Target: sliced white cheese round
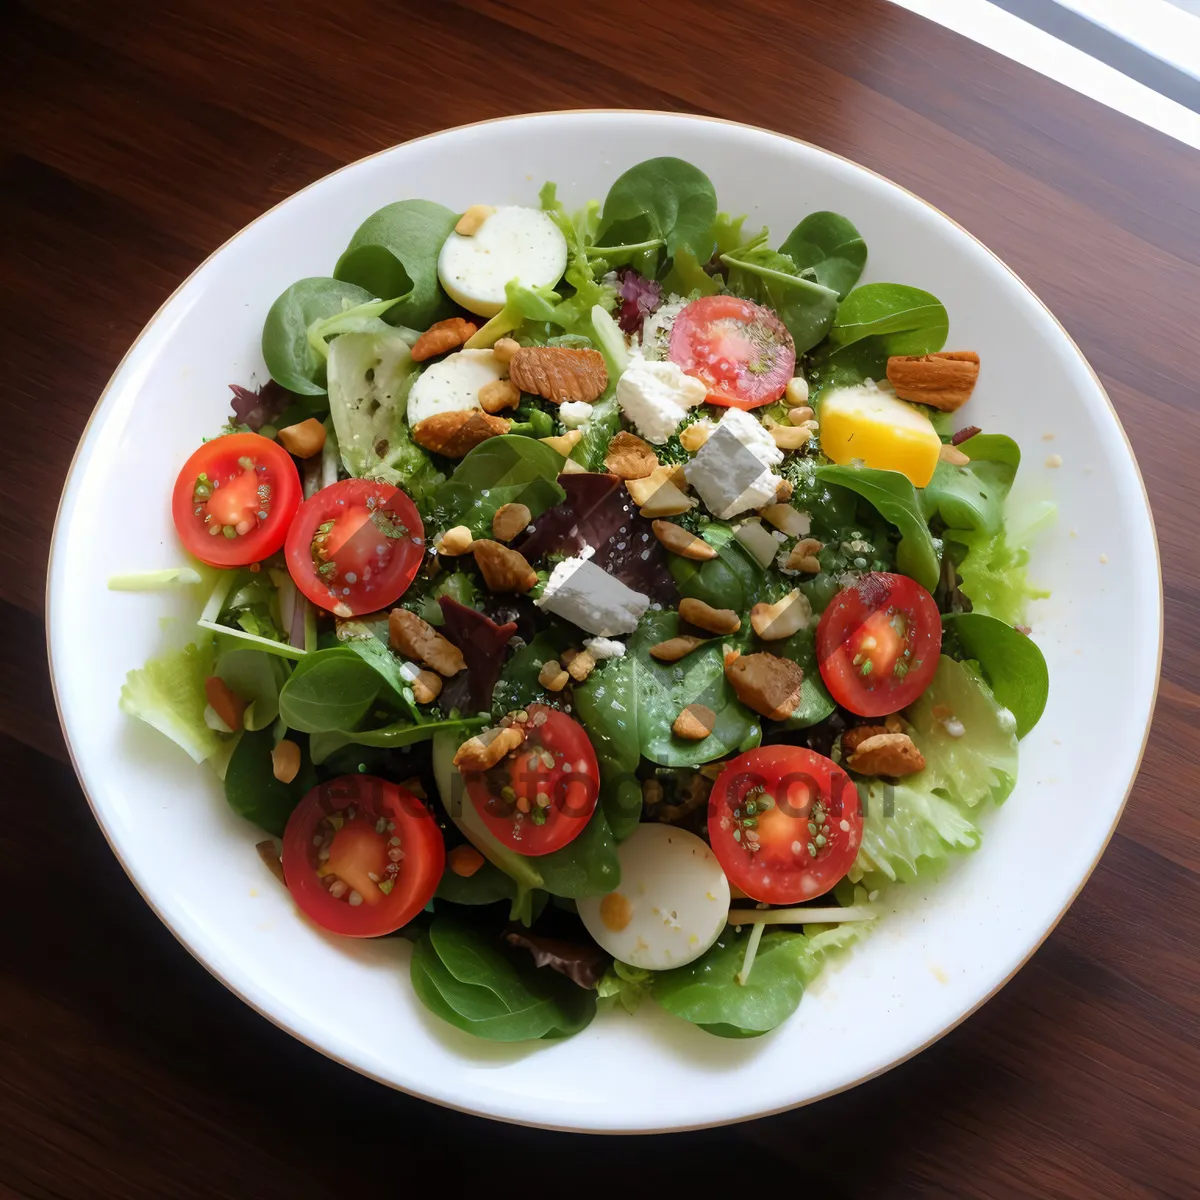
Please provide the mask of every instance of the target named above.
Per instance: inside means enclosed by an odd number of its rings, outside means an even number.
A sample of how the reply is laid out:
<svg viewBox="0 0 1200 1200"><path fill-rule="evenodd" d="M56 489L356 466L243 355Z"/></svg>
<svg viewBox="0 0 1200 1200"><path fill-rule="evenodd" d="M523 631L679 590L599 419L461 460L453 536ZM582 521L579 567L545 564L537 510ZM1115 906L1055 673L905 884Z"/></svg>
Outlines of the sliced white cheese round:
<svg viewBox="0 0 1200 1200"><path fill-rule="evenodd" d="M442 413L480 408L478 393L484 385L502 378L506 370L505 365L499 362L491 349L483 350L461 350L431 365L420 374L412 386L407 403L407 419L411 428L430 416Z"/></svg>
<svg viewBox="0 0 1200 1200"><path fill-rule="evenodd" d="M579 899L578 914L594 940L617 959L643 969L666 970L698 959L716 940L726 924L730 901L729 883L708 845L695 834L660 823L643 823L617 849L622 878L617 890L604 896Z"/></svg>
<svg viewBox="0 0 1200 1200"><path fill-rule="evenodd" d="M528 287L552 286L560 280L566 268L567 246L564 235L549 215L538 209L516 206L504 206L496 209L470 237L453 232L447 237L439 255L438 272L442 287L453 300L473 313L489 318L496 315L505 304L505 286L515 278Z"/></svg>

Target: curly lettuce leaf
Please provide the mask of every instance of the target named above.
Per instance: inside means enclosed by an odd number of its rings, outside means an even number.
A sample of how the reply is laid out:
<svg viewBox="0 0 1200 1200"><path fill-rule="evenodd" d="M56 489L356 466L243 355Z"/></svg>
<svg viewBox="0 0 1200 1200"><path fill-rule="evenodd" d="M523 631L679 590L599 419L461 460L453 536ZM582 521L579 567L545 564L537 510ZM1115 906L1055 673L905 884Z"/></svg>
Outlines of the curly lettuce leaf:
<svg viewBox="0 0 1200 1200"><path fill-rule="evenodd" d="M198 763L218 755L224 748L225 740L207 725L204 718L206 703L204 682L213 672L214 662L212 640L208 639L201 647L194 643L151 659L140 669L129 672L120 694L120 708L128 714L146 722L176 743Z"/></svg>

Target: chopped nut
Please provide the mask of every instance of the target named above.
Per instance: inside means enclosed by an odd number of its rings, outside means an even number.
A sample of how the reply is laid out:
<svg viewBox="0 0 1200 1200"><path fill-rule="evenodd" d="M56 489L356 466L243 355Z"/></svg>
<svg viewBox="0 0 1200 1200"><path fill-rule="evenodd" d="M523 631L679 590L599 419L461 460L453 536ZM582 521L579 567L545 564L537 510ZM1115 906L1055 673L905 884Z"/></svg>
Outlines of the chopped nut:
<svg viewBox="0 0 1200 1200"><path fill-rule="evenodd" d="M488 587L494 593L526 593L537 581L537 574L522 554L495 541L481 538L473 543L472 552Z"/></svg>
<svg viewBox="0 0 1200 1200"><path fill-rule="evenodd" d="M571 678L578 682L586 680L596 665L596 659L587 649L581 651L569 650L563 654L562 660Z"/></svg>
<svg viewBox="0 0 1200 1200"><path fill-rule="evenodd" d="M661 781L651 778L642 781L642 792L644 804L651 805L661 803L664 797L664 791Z"/></svg>
<svg viewBox="0 0 1200 1200"><path fill-rule="evenodd" d="M782 640L807 627L811 621L812 611L808 598L798 589L794 589L774 604L760 602L751 607L750 616L752 628L761 640Z"/></svg>
<svg viewBox="0 0 1200 1200"><path fill-rule="evenodd" d="M776 489L776 499L779 503L789 501L794 493L794 485L788 480L782 478Z"/></svg>
<svg viewBox="0 0 1200 1200"><path fill-rule="evenodd" d="M841 736L841 745L843 754L850 754L863 742L870 738L892 732L902 732L898 730L889 730L886 725L872 724L865 724L844 731Z"/></svg>
<svg viewBox="0 0 1200 1200"><path fill-rule="evenodd" d="M301 753L299 745L289 739L283 739L274 748L271 753L273 775L279 781L286 784L290 783L297 777L301 764Z"/></svg>
<svg viewBox="0 0 1200 1200"><path fill-rule="evenodd" d="M469 552L474 539L469 527L460 525L445 531L435 543L437 553L449 556L458 556Z"/></svg>
<svg viewBox="0 0 1200 1200"><path fill-rule="evenodd" d="M544 689L554 692L559 692L564 688L569 680L568 673L557 660L549 660L543 664L538 676L538 682Z"/></svg>
<svg viewBox="0 0 1200 1200"><path fill-rule="evenodd" d="M434 628L414 613L399 607L392 610L389 617L389 640L392 646L406 656L430 666L441 675L447 677L452 676L465 669L466 664L461 651Z"/></svg>
<svg viewBox="0 0 1200 1200"><path fill-rule="evenodd" d="M625 480L626 488L643 516L649 519L678 515L688 511L698 502L685 494L686 480L682 472L682 467L675 465L660 465L645 478Z"/></svg>
<svg viewBox="0 0 1200 1200"><path fill-rule="evenodd" d="M312 457L323 449L326 439L326 433L323 423L315 418L310 418L297 424L285 427L278 431L277 438L280 444L291 454L298 458L305 459Z"/></svg>
<svg viewBox="0 0 1200 1200"><path fill-rule="evenodd" d="M700 704L692 704L685 707L678 715L672 725L672 730L675 735L684 739L698 741L707 738L712 732L717 717L712 709Z"/></svg>
<svg viewBox="0 0 1200 1200"><path fill-rule="evenodd" d="M542 438L538 440L547 445L565 458L569 457L572 451L582 438L582 432L575 428L561 435Z"/></svg>
<svg viewBox="0 0 1200 1200"><path fill-rule="evenodd" d="M439 676L427 670L421 670L411 682L411 685L416 703L420 705L430 704L437 698L442 689L442 682Z"/></svg>
<svg viewBox="0 0 1200 1200"><path fill-rule="evenodd" d="M492 530L494 538L499 542L508 543L531 523L531 510L523 503L506 503L496 510L492 520Z"/></svg>
<svg viewBox="0 0 1200 1200"><path fill-rule="evenodd" d="M651 656L660 661L667 662L678 661L709 640L690 635L680 635L657 644L649 649Z"/></svg>
<svg viewBox="0 0 1200 1200"><path fill-rule="evenodd" d="M658 466L658 460L652 447L641 438L626 431L621 431L615 435L609 445L605 460L606 470L622 479L629 480L647 478Z"/></svg>
<svg viewBox="0 0 1200 1200"><path fill-rule="evenodd" d="M789 537L797 537L807 535L811 526L811 517L806 513L802 513L787 503L774 503L760 510L760 515L782 532Z"/></svg>
<svg viewBox="0 0 1200 1200"><path fill-rule="evenodd" d="M943 444L939 452L939 460L949 465L962 467L969 464L971 460L966 453L953 444Z"/></svg>
<svg viewBox="0 0 1200 1200"><path fill-rule="evenodd" d="M541 396L555 403L570 401L594 402L604 391L609 381L603 356L596 350L549 346L519 348L509 363L510 378L522 391Z"/></svg>
<svg viewBox="0 0 1200 1200"><path fill-rule="evenodd" d="M922 770L926 764L923 756L906 733L875 733L857 742L845 759L845 765L860 774L899 777L910 775ZM843 747L845 750L845 735L843 735Z"/></svg>
<svg viewBox="0 0 1200 1200"><path fill-rule="evenodd" d="M722 635L737 632L741 626L740 619L735 611L727 609L716 609L704 602L694 598L684 598L679 605L679 613L682 619L705 630Z"/></svg>
<svg viewBox="0 0 1200 1200"><path fill-rule="evenodd" d="M493 206L478 204L469 207L461 216L455 226L455 232L463 236L474 236L483 224L496 210Z"/></svg>
<svg viewBox="0 0 1200 1200"><path fill-rule="evenodd" d="M477 332L477 328L473 323L457 316L436 323L418 337L411 350L412 361L420 362L444 353L464 344Z"/></svg>
<svg viewBox="0 0 1200 1200"><path fill-rule="evenodd" d="M810 390L807 380L802 376L794 376L788 383L785 389L784 396L785 404L794 408L808 405Z"/></svg>
<svg viewBox="0 0 1200 1200"><path fill-rule="evenodd" d="M678 434L680 442L684 449L690 453L695 454L711 437L714 427L711 422L701 420L686 427Z"/></svg>
<svg viewBox="0 0 1200 1200"><path fill-rule="evenodd" d="M205 695L208 704L230 731L236 732L242 728L243 715L247 706L245 701L240 697L218 676L207 677L204 684Z"/></svg>
<svg viewBox="0 0 1200 1200"><path fill-rule="evenodd" d="M886 374L897 395L902 399L927 405L948 412L955 412L970 398L979 376L980 360L977 353L968 351L945 351L926 355L889 357Z"/></svg>
<svg viewBox="0 0 1200 1200"><path fill-rule="evenodd" d="M493 347L493 352L497 361L503 365L508 365L521 346L515 339L504 337L496 341Z"/></svg>
<svg viewBox="0 0 1200 1200"><path fill-rule="evenodd" d="M566 458L560 470L560 474L586 473L590 473L584 465L570 458Z"/></svg>
<svg viewBox="0 0 1200 1200"><path fill-rule="evenodd" d="M900 733L905 732L905 722L896 714L890 714L885 718L884 725L884 731L888 733Z"/></svg>
<svg viewBox="0 0 1200 1200"><path fill-rule="evenodd" d="M454 765L462 771L485 771L496 765L508 754L520 746L525 740L524 726L515 724L505 727L497 726L482 731L461 745L454 758Z"/></svg>
<svg viewBox="0 0 1200 1200"><path fill-rule="evenodd" d="M804 675L802 669L793 661L765 652L743 655L732 652L726 655L725 674L740 701L756 712L771 719L784 720L791 716L799 704Z"/></svg>
<svg viewBox="0 0 1200 1200"><path fill-rule="evenodd" d="M453 458L460 458L487 439L507 433L511 424L508 419L488 414L476 409L438 413L419 422L411 430L413 440L427 450Z"/></svg>
<svg viewBox="0 0 1200 1200"><path fill-rule="evenodd" d="M446 854L446 862L452 872L461 877L468 878L474 875L484 864L484 857L473 845L464 844L455 847Z"/></svg>
<svg viewBox="0 0 1200 1200"><path fill-rule="evenodd" d="M815 413L810 407L801 406L792 409L787 413L789 424L799 426L811 429L815 428Z"/></svg>
<svg viewBox="0 0 1200 1200"><path fill-rule="evenodd" d="M652 529L659 542L668 550L685 558L697 561L703 561L715 558L717 554L716 549L700 538L676 524L662 520L653 520Z"/></svg>
<svg viewBox="0 0 1200 1200"><path fill-rule="evenodd" d="M792 425L783 425L769 421L766 427L777 447L784 450L795 450L804 447L812 439L813 430Z"/></svg>
<svg viewBox="0 0 1200 1200"><path fill-rule="evenodd" d="M823 548L823 543L814 538L803 538L794 546L784 564L784 568L814 574L819 572L821 568L817 555Z"/></svg>
<svg viewBox="0 0 1200 1200"><path fill-rule="evenodd" d="M517 408L520 401L520 391L509 379L492 380L480 388L478 395L480 406L486 413L494 414L504 410Z"/></svg>

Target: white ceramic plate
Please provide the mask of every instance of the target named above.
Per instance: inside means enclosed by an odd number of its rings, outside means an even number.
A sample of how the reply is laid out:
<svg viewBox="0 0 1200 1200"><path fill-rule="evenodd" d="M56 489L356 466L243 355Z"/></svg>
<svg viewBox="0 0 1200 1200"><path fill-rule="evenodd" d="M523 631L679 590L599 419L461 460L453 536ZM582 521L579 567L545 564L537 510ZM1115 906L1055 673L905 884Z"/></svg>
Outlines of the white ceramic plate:
<svg viewBox="0 0 1200 1200"><path fill-rule="evenodd" d="M658 1131L729 1122L794 1106L851 1086L907 1058L951 1028L1008 980L1054 926L1096 863L1116 823L1139 762L1155 695L1160 654L1161 598L1156 543L1144 489L1119 422L1093 372L1055 319L998 259L945 216L882 178L814 147L744 126L668 114L585 112L523 117L457 129L389 150L324 178L263 216L208 259L161 309L121 364L89 425L67 483L53 544L48 600L51 663L62 721L80 779L115 853L159 917L210 971L265 1016L333 1058L382 1082L457 1108L532 1125L595 1131ZM168 641L186 639L196 597L108 593L110 572L177 564L181 560L169 515L169 489L185 457L226 419L229 383L266 379L258 340L268 305L295 278L327 274L360 220L390 200L424 196L459 210L473 203L534 203L541 182L554 179L569 205L600 196L627 165L664 153L691 160L712 176L722 208L768 224L780 239L811 210L832 209L852 218L871 248L866 280L902 281L938 294L951 314L950 346L977 349L986 367L965 416L986 429L1010 433L1026 451L1017 493L1054 495L1060 520L1036 552L1032 573L1054 596L1036 607L1036 636L1048 659L1053 687L1044 719L1022 744L1019 787L987 825L984 844L935 886L910 888L870 938L816 983L791 1021L759 1041L721 1041L648 1005L634 1018L608 1013L572 1040L512 1047L478 1042L429 1016L409 989L403 940L360 942L326 936L303 920L257 859L255 830L229 812L215 779L157 733L117 711L122 678ZM1057 471L1043 465L1051 452L1063 458Z"/></svg>

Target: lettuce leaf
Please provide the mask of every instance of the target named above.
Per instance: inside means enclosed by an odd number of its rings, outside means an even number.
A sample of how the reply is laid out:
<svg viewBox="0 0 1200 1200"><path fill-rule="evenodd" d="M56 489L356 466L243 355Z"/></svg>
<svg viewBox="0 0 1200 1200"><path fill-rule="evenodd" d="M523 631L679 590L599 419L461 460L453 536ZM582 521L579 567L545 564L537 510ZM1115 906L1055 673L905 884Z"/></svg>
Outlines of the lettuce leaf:
<svg viewBox="0 0 1200 1200"><path fill-rule="evenodd" d="M206 703L204 682L213 672L214 662L212 640L208 638L201 647L193 643L179 650L168 652L149 660L141 669L130 671L121 690L119 705L122 710L154 727L182 748L198 763L218 755L224 748L226 739L207 726L204 719Z"/></svg>

